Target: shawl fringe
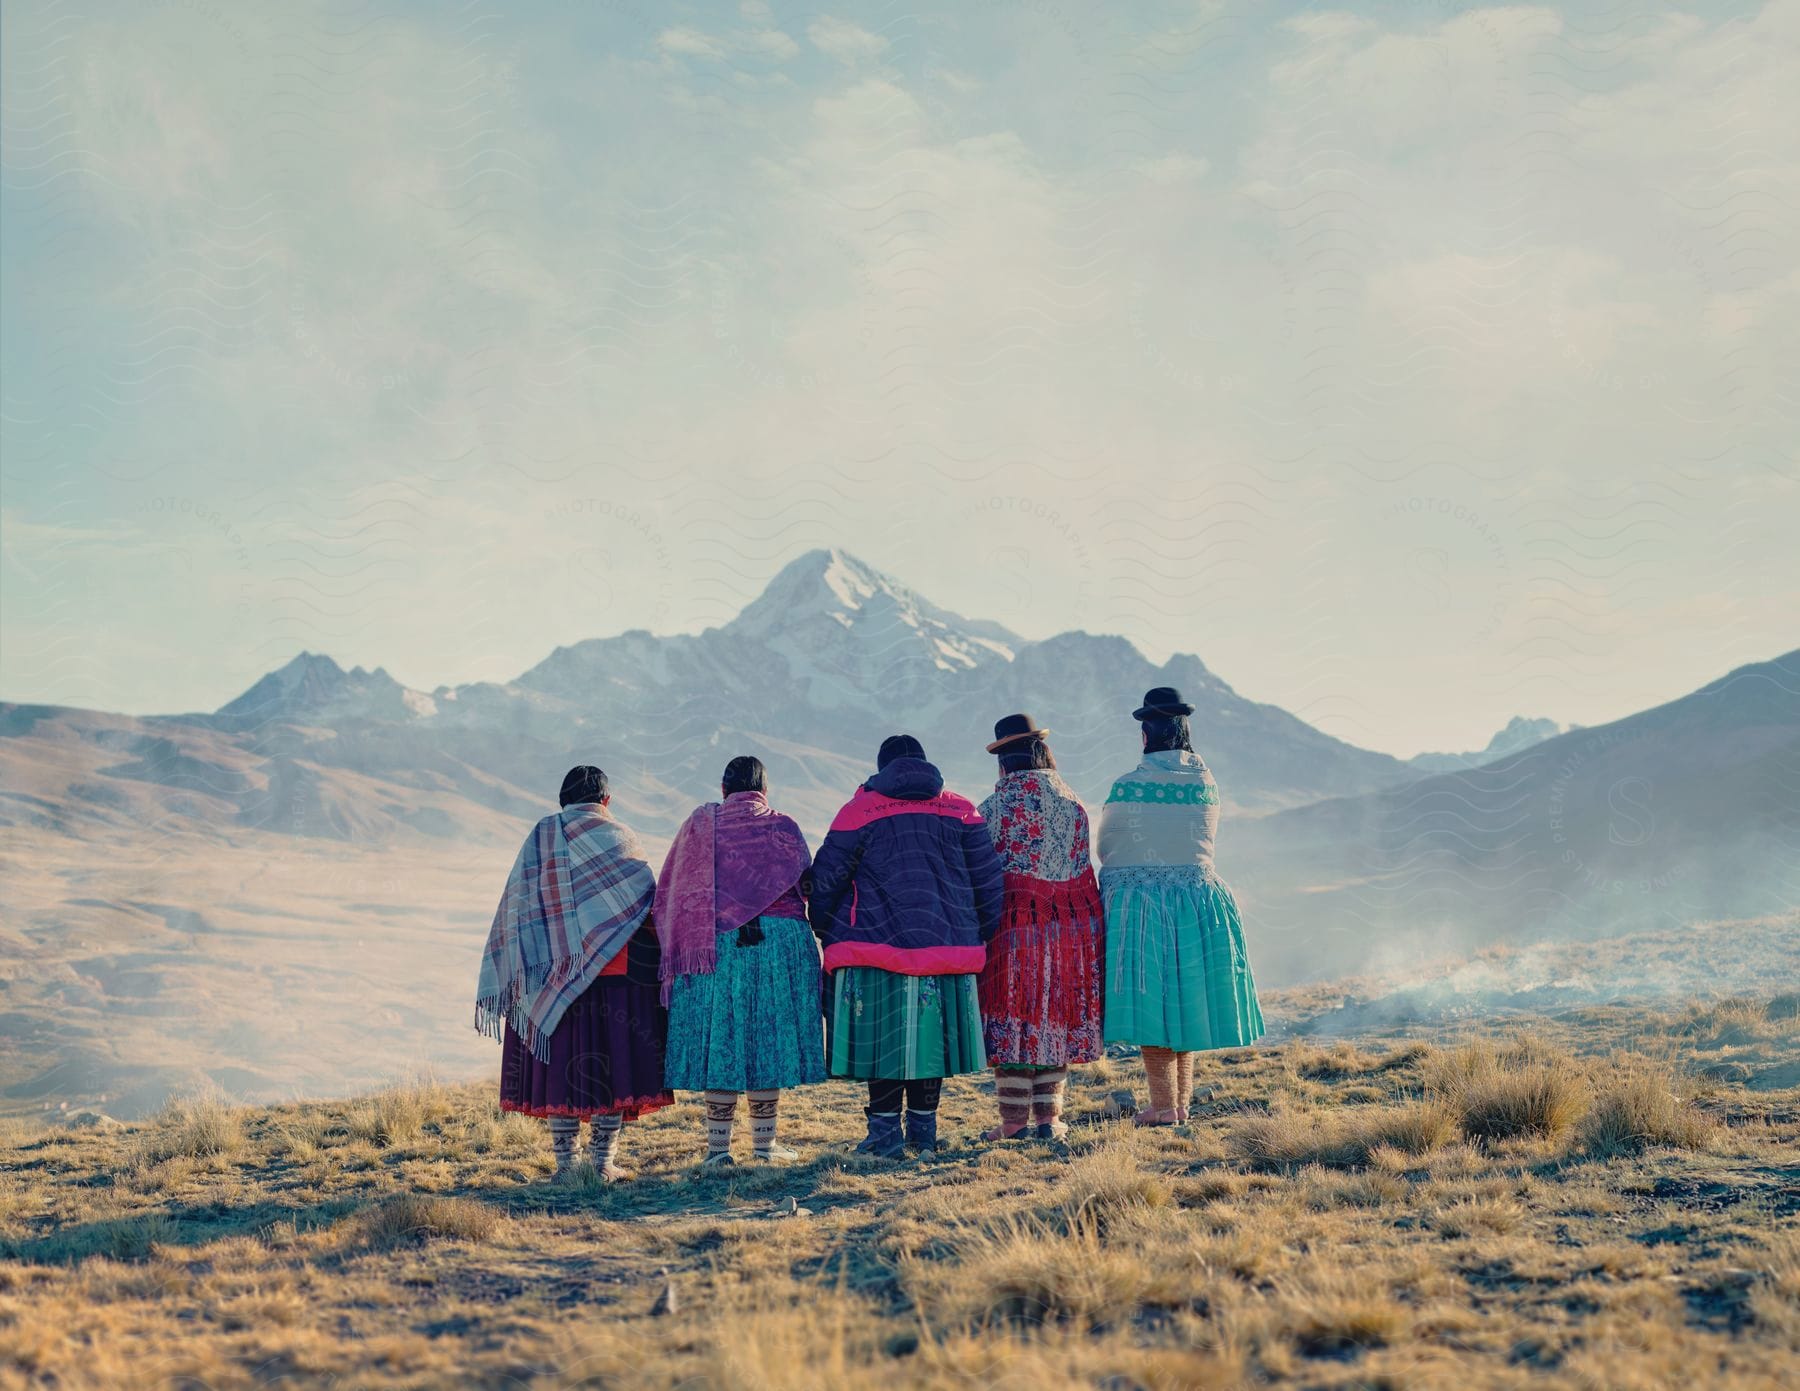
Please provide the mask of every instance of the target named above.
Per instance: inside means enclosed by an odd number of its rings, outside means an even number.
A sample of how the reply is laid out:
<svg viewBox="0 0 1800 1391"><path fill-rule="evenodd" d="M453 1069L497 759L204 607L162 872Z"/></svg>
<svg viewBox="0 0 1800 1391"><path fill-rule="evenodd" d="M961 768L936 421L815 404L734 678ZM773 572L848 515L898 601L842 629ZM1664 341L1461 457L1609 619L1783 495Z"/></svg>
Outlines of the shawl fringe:
<svg viewBox="0 0 1800 1391"><path fill-rule="evenodd" d="M529 1051L541 1062L549 1062L549 1045L554 1026L542 1027L530 1017L526 1002L547 990L560 990L594 963L578 958L570 958L556 963L546 970L513 978L502 989L500 994L476 1000L475 1027L479 1034L503 1042L505 1029L509 1026Z"/></svg>

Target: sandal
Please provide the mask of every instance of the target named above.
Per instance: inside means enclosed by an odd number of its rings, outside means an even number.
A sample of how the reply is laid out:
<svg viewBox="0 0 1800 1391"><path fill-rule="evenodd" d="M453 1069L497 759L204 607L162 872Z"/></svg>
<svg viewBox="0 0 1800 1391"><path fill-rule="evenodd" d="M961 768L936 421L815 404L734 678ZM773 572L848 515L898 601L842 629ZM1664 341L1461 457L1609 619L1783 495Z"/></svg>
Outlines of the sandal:
<svg viewBox="0 0 1800 1391"><path fill-rule="evenodd" d="M1040 1122L1036 1125L1035 1135L1038 1140L1047 1141L1057 1141L1064 1140L1068 1136L1069 1130L1067 1123L1059 1119Z"/></svg>
<svg viewBox="0 0 1800 1391"><path fill-rule="evenodd" d="M1139 1127L1165 1127L1177 1124L1177 1108L1167 1107L1139 1110L1133 1119L1133 1125Z"/></svg>
<svg viewBox="0 0 1800 1391"><path fill-rule="evenodd" d="M1008 1129L1003 1125L995 1127L981 1133L980 1139L985 1142L993 1142L1011 1140L1024 1135L1030 1128L1029 1122L1022 1122L1016 1128Z"/></svg>

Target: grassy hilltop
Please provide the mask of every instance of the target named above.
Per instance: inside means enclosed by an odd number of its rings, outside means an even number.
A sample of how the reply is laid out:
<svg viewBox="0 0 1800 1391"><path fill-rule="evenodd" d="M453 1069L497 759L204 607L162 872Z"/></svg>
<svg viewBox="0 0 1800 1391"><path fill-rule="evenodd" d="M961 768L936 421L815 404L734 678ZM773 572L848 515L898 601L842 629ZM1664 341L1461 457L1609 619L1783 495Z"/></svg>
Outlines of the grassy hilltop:
<svg viewBox="0 0 1800 1391"><path fill-rule="evenodd" d="M1779 976L1762 993L1690 1004L1598 1003L1461 1022L1401 1023L1335 1043L1297 1035L1345 1002L1319 990L1270 998L1288 1040L1203 1060L1191 1126L1135 1133L1107 1104L1118 1088L1143 1085L1134 1057L1081 1068L1072 1085L1069 1145L980 1145L993 1100L978 1078L945 1089L946 1155L932 1162L867 1162L844 1152L860 1127L859 1092L837 1083L788 1097L783 1136L804 1152L799 1166L697 1173L701 1118L693 1100L626 1130L633 1184L553 1183L541 1124L497 1113L490 1086L416 1084L349 1101L235 1109L210 1101L180 1102L146 1125L12 1123L0 1143L0 1385L79 1387L422 1386L565 1387L1107 1386L1772 1387L1800 1380L1800 999Z"/></svg>

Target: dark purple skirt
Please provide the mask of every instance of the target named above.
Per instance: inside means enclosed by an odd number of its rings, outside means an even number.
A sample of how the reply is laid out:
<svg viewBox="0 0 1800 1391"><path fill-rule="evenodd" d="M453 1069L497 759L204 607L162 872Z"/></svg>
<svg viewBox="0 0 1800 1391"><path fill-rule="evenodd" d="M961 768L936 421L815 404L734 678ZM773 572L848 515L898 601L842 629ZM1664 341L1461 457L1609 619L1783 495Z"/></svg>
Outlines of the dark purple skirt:
<svg viewBox="0 0 1800 1391"><path fill-rule="evenodd" d="M585 1118L598 1114L619 1114L628 1120L673 1103L675 1097L664 1087L664 1058L668 1012L661 1002L658 975L660 953L654 930L646 927L627 946L627 970L622 974L600 976L570 1005L550 1037L548 1062L537 1060L509 1026L503 1038L500 1108L532 1115Z"/></svg>

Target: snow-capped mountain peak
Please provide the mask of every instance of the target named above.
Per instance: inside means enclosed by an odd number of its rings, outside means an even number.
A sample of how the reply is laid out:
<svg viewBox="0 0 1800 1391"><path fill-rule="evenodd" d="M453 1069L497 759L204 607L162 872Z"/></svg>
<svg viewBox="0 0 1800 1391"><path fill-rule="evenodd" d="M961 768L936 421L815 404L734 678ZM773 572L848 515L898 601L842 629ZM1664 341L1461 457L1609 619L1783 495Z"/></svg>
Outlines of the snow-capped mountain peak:
<svg viewBox="0 0 1800 1391"><path fill-rule="evenodd" d="M845 683L868 692L871 681L890 686L939 672L967 671L995 662L1010 662L1022 641L1000 625L966 618L937 606L903 584L842 549L809 551L784 567L757 598L720 631L731 636L761 643L786 658L793 673L826 705L840 704L850 693Z"/></svg>

